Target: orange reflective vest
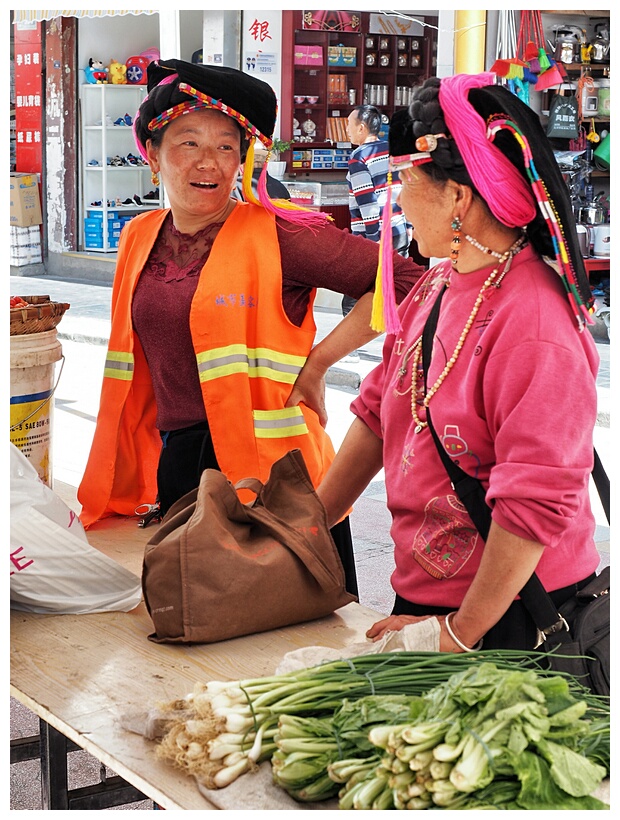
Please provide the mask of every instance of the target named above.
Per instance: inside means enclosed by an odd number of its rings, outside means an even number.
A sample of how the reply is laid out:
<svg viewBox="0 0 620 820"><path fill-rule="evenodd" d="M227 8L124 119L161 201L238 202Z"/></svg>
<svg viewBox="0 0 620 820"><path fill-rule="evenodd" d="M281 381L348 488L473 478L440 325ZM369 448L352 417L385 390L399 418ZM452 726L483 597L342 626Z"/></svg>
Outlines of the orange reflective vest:
<svg viewBox="0 0 620 820"><path fill-rule="evenodd" d="M314 343L316 328L313 316L314 291L301 328L291 323L282 306L282 271L275 219L259 206L239 202L217 236L203 270L190 308L190 326L203 398L217 460L222 471L233 483L251 476L266 482L272 463L292 448L301 449L314 485L318 484L334 457L333 446L314 412L303 405L286 409L284 405ZM131 305L134 289L167 213L165 209L135 218L123 229L112 296L112 324L95 435L78 493L84 527L111 514L134 515L137 504L154 502L157 492L156 473L162 441L155 427L156 408L149 369L131 320Z"/></svg>

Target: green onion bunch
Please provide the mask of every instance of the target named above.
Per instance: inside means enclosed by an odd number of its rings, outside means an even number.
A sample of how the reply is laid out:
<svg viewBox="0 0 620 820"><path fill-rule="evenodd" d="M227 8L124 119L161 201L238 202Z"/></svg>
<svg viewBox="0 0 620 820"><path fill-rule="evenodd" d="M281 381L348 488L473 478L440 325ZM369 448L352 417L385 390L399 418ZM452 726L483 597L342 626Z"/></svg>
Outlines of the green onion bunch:
<svg viewBox="0 0 620 820"><path fill-rule="evenodd" d="M165 729L157 750L157 756L196 778L208 788L223 788L265 760L271 760L275 782L299 801L326 799L361 781L388 752L369 741L369 731L382 725L410 724L420 708L419 700L456 675L489 663L497 669L509 671L537 664L536 654L510 650L483 650L464 655L433 652L401 652L359 656L285 674L230 682L214 681L198 685L192 693L164 706ZM604 767L609 761L609 700L595 697L569 677L544 670L545 655L541 654L541 667L536 669L537 676L563 679L569 692L586 705L585 719L598 721L597 735L586 735L592 756ZM400 700L381 702L384 696L401 696ZM388 803L387 795L378 802Z"/></svg>

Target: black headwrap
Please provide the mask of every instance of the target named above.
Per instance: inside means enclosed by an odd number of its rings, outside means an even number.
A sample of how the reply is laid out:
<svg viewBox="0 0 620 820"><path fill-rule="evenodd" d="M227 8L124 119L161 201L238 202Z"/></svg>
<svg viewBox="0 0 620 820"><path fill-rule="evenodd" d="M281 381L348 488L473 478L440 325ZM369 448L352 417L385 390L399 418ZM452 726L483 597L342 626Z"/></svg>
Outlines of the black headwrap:
<svg viewBox="0 0 620 820"><path fill-rule="evenodd" d="M196 97L179 89L179 84L184 83L214 101L212 105L205 101L205 107L214 107L233 117L250 136L255 136L269 148L277 117L277 98L270 85L257 78L233 68L190 63L182 60L171 59L150 62L147 71L147 96L142 103L135 121L134 132L138 147L145 149L147 140L153 135L148 126L154 119L178 105L197 101ZM173 77L173 82L162 82Z"/></svg>

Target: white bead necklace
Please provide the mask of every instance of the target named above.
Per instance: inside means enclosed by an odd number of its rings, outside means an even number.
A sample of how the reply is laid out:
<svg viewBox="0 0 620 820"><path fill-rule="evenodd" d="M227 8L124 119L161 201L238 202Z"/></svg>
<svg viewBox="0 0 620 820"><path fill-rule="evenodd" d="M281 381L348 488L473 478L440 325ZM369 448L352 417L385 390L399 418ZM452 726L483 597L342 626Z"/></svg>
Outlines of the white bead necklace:
<svg viewBox="0 0 620 820"><path fill-rule="evenodd" d="M522 234L508 250L501 254L482 247L480 249L498 258L499 262L489 275L481 287L466 323L462 331L452 354L433 386L427 391L422 403L427 409L431 400L443 383L456 362L482 303L485 297L485 291L492 286L498 288L501 282L510 269L513 257L523 248L527 241L526 237ZM427 422L420 419L417 410L417 399L416 382L420 368L422 356L422 336L420 336L408 350L407 354L413 351L412 370L411 413L416 426L414 432L418 433L428 426ZM504 263L504 268L498 279L499 268Z"/></svg>

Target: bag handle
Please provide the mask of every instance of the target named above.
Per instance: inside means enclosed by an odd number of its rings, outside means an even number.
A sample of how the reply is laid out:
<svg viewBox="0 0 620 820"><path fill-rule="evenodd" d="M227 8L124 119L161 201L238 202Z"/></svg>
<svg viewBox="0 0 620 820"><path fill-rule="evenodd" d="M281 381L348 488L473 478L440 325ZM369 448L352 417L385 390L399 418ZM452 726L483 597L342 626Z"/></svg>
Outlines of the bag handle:
<svg viewBox="0 0 620 820"><path fill-rule="evenodd" d="M291 527L289 523L279 518L259 504L243 505L248 516L261 523L272 535L277 540L282 543L281 532L286 530L287 536L284 546L292 551L306 567L324 591L329 592L340 585L340 580L325 562L319 552L313 550L309 541L301 534ZM318 505L322 505L311 484L301 453L297 449L289 452L272 466L271 477L278 469L278 465L290 467L315 497ZM266 486L257 478L250 477L239 480L234 486L235 491L245 489L252 491L258 496ZM326 515L324 515L324 523L336 558L340 562L335 544L328 527ZM276 521L282 526L277 527Z"/></svg>
<svg viewBox="0 0 620 820"><path fill-rule="evenodd" d="M312 549L308 541L299 533L292 529L287 522L281 521L282 529L286 529L287 533L286 543L283 543L280 537L281 533L274 524L274 516L266 508L259 506L252 506L250 514L252 518L259 522L286 548L295 554L313 576L323 591L328 592L340 586L340 580L324 562L319 553ZM332 549L337 552L334 544Z"/></svg>
<svg viewBox="0 0 620 820"><path fill-rule="evenodd" d="M438 436L432 423L429 408L426 407L426 417L428 426L439 454L451 480L452 486L465 507L482 538L486 541L491 523L491 510L486 501L486 494L480 481L470 476L449 457ZM568 625L548 594L534 571L519 594L538 628L538 642L535 648L545 642L547 636L563 630L569 631ZM444 285L431 310L424 327L422 337L422 360L425 394L427 389L427 374L430 364L433 339L438 320L441 302L446 289ZM594 466L592 474L609 522L609 479L594 448Z"/></svg>
<svg viewBox="0 0 620 820"><path fill-rule="evenodd" d="M245 478L240 480L234 485L236 490L243 489L247 489L253 492L258 496L263 488L263 483L259 479L255 478Z"/></svg>

